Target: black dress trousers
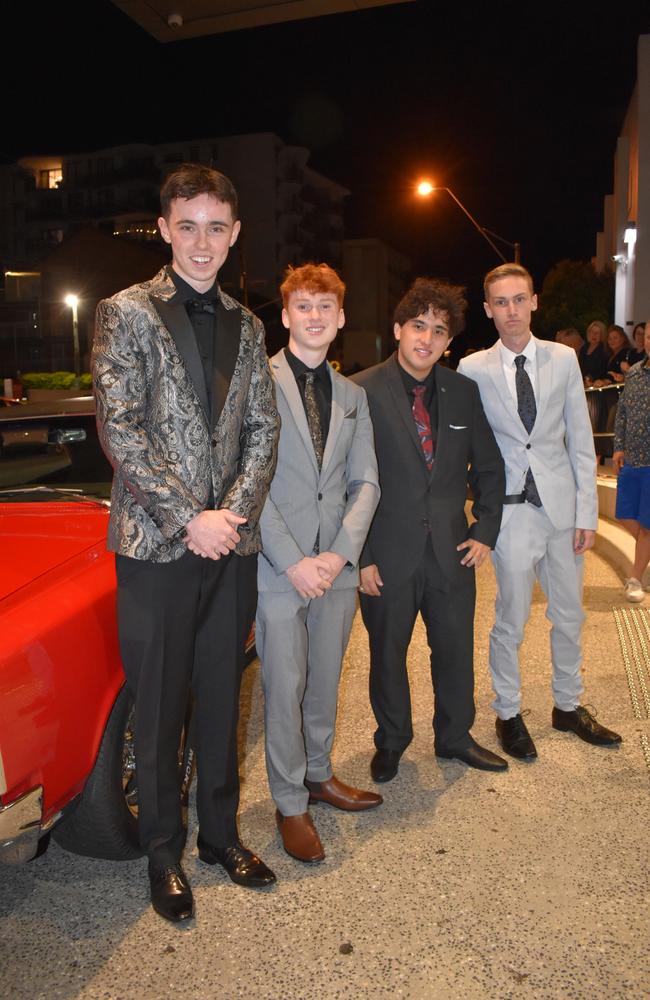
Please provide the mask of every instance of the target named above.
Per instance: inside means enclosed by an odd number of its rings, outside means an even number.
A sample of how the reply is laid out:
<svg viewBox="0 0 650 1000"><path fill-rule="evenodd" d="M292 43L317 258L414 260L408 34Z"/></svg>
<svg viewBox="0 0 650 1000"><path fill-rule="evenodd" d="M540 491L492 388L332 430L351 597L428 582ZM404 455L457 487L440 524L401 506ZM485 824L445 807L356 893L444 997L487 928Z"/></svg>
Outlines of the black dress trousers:
<svg viewBox="0 0 650 1000"><path fill-rule="evenodd" d="M197 810L202 839L217 847L232 845L238 838L236 818L239 799L237 755L237 731L240 682L244 664L244 644L255 613L257 555L241 557L233 554L215 561L187 552L178 561L157 563L117 555L119 640L126 679L136 703L135 734L140 843L154 866L163 867L179 862L186 838L181 813L178 749L190 689L195 697L193 729L197 767Z"/></svg>

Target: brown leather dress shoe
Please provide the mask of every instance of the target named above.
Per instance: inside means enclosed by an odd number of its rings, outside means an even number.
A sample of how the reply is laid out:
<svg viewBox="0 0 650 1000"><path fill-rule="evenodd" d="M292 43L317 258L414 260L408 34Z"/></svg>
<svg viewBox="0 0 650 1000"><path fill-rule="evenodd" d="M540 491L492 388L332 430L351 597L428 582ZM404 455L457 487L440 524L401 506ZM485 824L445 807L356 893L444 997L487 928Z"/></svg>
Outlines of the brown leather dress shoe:
<svg viewBox="0 0 650 1000"><path fill-rule="evenodd" d="M325 854L319 836L309 812L293 816L284 816L276 809L276 821L283 843L285 851L297 860L308 863L314 863L324 860Z"/></svg>
<svg viewBox="0 0 650 1000"><path fill-rule="evenodd" d="M347 811L360 811L370 809L379 806L383 801L382 796L372 792L358 789L348 786L332 775L327 781L321 782L304 781L309 793L309 803L324 802L336 808Z"/></svg>

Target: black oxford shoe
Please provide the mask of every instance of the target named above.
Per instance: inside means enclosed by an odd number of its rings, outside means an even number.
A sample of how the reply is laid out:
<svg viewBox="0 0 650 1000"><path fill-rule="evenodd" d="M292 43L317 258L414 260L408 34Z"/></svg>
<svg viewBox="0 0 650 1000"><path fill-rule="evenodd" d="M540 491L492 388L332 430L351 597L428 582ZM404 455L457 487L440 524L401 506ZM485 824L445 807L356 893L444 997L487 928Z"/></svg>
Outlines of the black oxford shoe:
<svg viewBox="0 0 650 1000"><path fill-rule="evenodd" d="M238 842L225 848L218 848L208 844L199 837L197 841L199 858L205 863L212 865L217 864L221 865L234 883L249 888L264 888L276 882L276 876L255 854Z"/></svg>
<svg viewBox="0 0 650 1000"><path fill-rule="evenodd" d="M511 718L506 720L497 717L495 721L496 731L502 749L511 756L524 761L531 761L537 758L537 751L521 715L518 714Z"/></svg>
<svg viewBox="0 0 650 1000"><path fill-rule="evenodd" d="M173 922L180 922L191 918L194 913L194 904L192 892L186 876L180 864L161 868L155 868L150 865L148 871L150 883L151 901L154 910L162 917Z"/></svg>
<svg viewBox="0 0 650 1000"><path fill-rule="evenodd" d="M598 723L590 711L583 706L578 705L573 711L564 711L554 707L552 713L552 727L561 731L572 731L583 740L594 745L607 746L619 745L623 741L621 736Z"/></svg>
<svg viewBox="0 0 650 1000"><path fill-rule="evenodd" d="M402 751L380 748L375 753L370 764L370 770L373 781L380 783L387 782L393 779L398 773L399 762L402 755Z"/></svg>
<svg viewBox="0 0 650 1000"><path fill-rule="evenodd" d="M472 739L470 746L464 749L456 751L446 751L436 750L436 756L443 759L454 759L460 761L473 768L486 771L503 771L507 769L508 765L507 761L478 744Z"/></svg>

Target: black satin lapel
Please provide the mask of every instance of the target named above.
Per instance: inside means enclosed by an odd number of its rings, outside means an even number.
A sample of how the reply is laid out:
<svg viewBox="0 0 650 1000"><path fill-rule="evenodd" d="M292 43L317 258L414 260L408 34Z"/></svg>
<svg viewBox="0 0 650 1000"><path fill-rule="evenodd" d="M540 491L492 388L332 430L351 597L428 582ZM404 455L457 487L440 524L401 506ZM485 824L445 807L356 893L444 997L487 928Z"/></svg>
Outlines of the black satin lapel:
<svg viewBox="0 0 650 1000"><path fill-rule="evenodd" d="M388 384L396 407L405 426L406 430L416 449L424 470L428 473L421 444L404 384L397 368L397 362L388 369Z"/></svg>
<svg viewBox="0 0 650 1000"><path fill-rule="evenodd" d="M229 390L239 353L241 336L242 314L240 309L226 309L220 300L217 305L216 320L216 338L214 356L212 399L213 408L211 426L216 426L224 406Z"/></svg>
<svg viewBox="0 0 650 1000"><path fill-rule="evenodd" d="M184 363L199 398L206 417L209 416L207 392L203 368L193 328L183 303L171 303L152 297L153 302L160 317L173 339Z"/></svg>

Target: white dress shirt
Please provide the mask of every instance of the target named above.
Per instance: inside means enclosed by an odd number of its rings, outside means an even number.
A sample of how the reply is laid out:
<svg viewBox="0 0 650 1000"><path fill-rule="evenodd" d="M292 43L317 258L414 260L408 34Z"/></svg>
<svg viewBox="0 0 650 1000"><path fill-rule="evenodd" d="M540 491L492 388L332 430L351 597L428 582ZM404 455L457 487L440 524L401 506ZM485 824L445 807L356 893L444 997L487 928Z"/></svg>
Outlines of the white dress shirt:
<svg viewBox="0 0 650 1000"><path fill-rule="evenodd" d="M503 371L509 391L516 405L518 404L516 385L516 371L515 358L519 356L509 349L500 341L499 346ZM537 403L538 401L536 353L536 346L532 334L522 353L526 359L524 366L532 385Z"/></svg>

